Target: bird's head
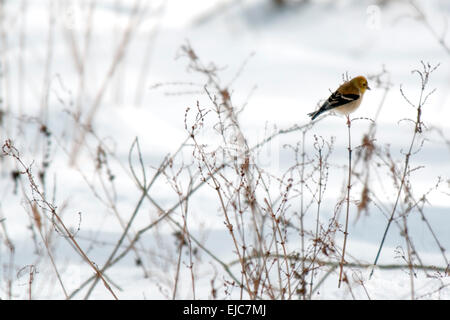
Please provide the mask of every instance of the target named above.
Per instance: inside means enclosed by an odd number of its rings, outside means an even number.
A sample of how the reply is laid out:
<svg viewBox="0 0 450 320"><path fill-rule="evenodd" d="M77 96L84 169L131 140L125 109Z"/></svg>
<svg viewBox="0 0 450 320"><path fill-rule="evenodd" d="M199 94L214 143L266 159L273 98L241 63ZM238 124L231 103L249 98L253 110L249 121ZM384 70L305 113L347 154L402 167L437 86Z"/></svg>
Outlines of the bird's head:
<svg viewBox="0 0 450 320"><path fill-rule="evenodd" d="M363 76L360 76L356 77L351 80L350 80L352 84L356 86L360 91L362 93L364 93L367 89L370 90L370 87L368 86L368 82L366 78Z"/></svg>

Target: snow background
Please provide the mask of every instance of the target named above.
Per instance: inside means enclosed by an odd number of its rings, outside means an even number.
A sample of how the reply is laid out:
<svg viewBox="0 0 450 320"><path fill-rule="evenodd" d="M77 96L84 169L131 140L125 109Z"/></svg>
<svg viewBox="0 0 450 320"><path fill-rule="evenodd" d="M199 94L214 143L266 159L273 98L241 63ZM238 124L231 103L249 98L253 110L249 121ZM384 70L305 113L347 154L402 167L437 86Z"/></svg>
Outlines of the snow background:
<svg viewBox="0 0 450 320"><path fill-rule="evenodd" d="M317 0L276 10L271 2L262 0L230 1L169 1L143 1L149 7L145 17L134 34L124 57L110 81L93 124L97 136L118 157L111 163L115 179L117 211L124 214L123 220L128 221L140 194L130 176L127 166L128 153L135 136L139 139L146 168L157 167L167 153L173 152L186 137L184 126L185 110L199 99L206 102L204 93L180 94L185 91L201 91L198 86L177 85L176 83L201 83L200 77L186 71L187 60L179 57L180 47L188 41L202 60L223 67L221 78L226 82L232 79L246 60L245 67L232 86L232 99L236 105L248 104L239 118L252 146L265 137L267 127L285 128L310 121L306 115L340 83L345 72L351 76L377 74L384 68L389 71L392 87L377 122L377 140L380 145L390 144L393 156L400 159L410 140L411 126L398 120L416 115L400 94L399 85L416 102L419 91L418 77L410 71L420 68L420 60L441 66L431 75L429 87L438 89L429 99L423 114L427 126L441 128L447 138L450 134L448 123L450 116L450 56L421 22L412 18L416 13L406 1L391 1L385 6L372 1L335 1ZM52 133L47 188L58 207L65 206L64 221L74 229L79 228L77 239L94 262L101 267L120 235L122 228L109 208L93 195L85 181L90 181L101 190L92 159L86 150L78 157L78 168L69 166L68 153L73 137L73 121L64 110L75 107L79 80L65 29L75 30L80 51L83 47L83 35L89 1L67 2L66 6L50 1L29 1L25 17L18 2L6 1L2 45L2 109L8 110L0 132L1 140L12 139L27 164L33 163L36 172L45 154L46 142L37 134L39 126L32 118L45 117ZM28 299L28 276L19 271L26 266L35 264L37 271L33 284L33 299L64 299L40 240L31 241L29 209L20 187L17 193L9 172L16 167L11 159L1 158L0 215L6 228L1 230L0 263L1 267L0 298L7 299L7 278L13 278L13 299ZM170 297L175 270L174 262L156 258L159 250L174 250L173 229L163 227L153 233L144 235L140 241L150 261L148 278L135 263L132 252L106 274L122 290L114 290L120 299L165 299ZM107 73L114 52L133 9L133 1L96 1L91 42L85 68L87 76L81 105L90 107ZM229 234L218 211L214 194L206 189L198 192L190 205L192 216L191 232L205 240L206 245L225 261L235 260ZM341 117L327 117L312 128L308 136L336 137L331 161L335 169L330 175L323 212L332 212L346 175L346 128ZM447 182L450 175L450 148L435 135L431 135L421 152L412 157L412 166L425 166L414 174L415 191L420 195L433 186L438 176ZM365 264L373 262L387 219L379 214L370 214L350 223L347 253ZM371 299L410 299L410 286L407 271L377 270L371 280L367 280L370 268L360 270ZM93 273L59 234L55 234L55 258L69 293ZM450 203L449 186L443 183L443 188L431 194L426 209L427 217L444 248L449 248ZM409 228L425 264L443 266L441 254L419 216L411 216ZM211 299L211 278L217 273L215 285L219 298L225 298L223 280L227 276L203 254L201 264L197 266L196 298ZM292 162L292 155L281 147L288 143L295 144L302 136L298 132L281 136L271 142L269 160L264 165L280 172ZM417 1L438 34L445 30L450 14L450 2L443 0ZM427 295L449 280L445 277L436 279L418 273L415 282L417 297L449 300L450 292L447 287L434 294ZM337 289L337 275L331 275L312 298L319 299L352 299L349 288ZM378 264L399 263L395 249L405 242L393 225ZM375 88L366 95L363 105L353 116L374 118L384 90ZM47 91L45 81L49 27L49 13L55 13L48 96L48 112L42 117L42 104ZM161 206L169 208L178 200L163 180L151 193ZM154 220L157 212L149 203L145 203L132 227L134 232ZM177 299L192 298L190 274L183 263ZM358 120L353 127L353 142L358 143L370 123ZM148 42L152 41L148 70L144 79L139 78ZM111 299L110 293L99 283L90 299ZM15 246L13 272L9 266L9 251L5 231ZM367 299L362 286L354 285L352 294L358 299ZM21 50L20 28L25 20L25 50ZM227 298L239 298L239 290L235 288ZM21 79L19 62L21 58L24 66ZM143 85L139 103L135 99ZM29 193L23 180L24 193ZM167 84L155 89L155 84Z"/></svg>

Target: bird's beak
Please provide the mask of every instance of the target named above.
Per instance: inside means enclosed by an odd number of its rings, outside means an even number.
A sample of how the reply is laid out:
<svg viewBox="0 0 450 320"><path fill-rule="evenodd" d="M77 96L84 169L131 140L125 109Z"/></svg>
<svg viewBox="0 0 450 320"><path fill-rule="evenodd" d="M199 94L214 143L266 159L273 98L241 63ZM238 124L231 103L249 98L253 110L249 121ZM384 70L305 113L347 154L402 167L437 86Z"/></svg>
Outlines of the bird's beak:
<svg viewBox="0 0 450 320"><path fill-rule="evenodd" d="M368 90L372 90L371 89L368 85L367 88Z"/></svg>

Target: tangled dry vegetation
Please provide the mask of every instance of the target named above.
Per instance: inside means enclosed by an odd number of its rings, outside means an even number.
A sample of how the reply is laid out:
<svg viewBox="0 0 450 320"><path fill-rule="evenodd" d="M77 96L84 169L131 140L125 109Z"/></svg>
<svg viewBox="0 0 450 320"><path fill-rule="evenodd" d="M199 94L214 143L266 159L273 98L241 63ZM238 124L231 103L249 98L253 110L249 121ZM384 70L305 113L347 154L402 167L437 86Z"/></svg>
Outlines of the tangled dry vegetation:
<svg viewBox="0 0 450 320"><path fill-rule="evenodd" d="M443 173L436 173L436 183L425 192L418 192L413 177L423 166L413 160L427 147L426 141L431 134L450 147L449 140L441 129L426 125L425 113L429 96L435 92L428 82L438 66L423 62L412 74L418 81L419 98L415 102L401 86L400 91L412 112L398 123L410 125L410 132L400 153L387 143L377 140L377 117L388 103L387 93L397 89L390 83L389 71L384 70L369 77L371 84L383 92L375 118L352 118L348 125L347 159L342 189L331 209L324 205L329 194L329 175L332 170L339 170L332 161L336 147L334 138L312 134L312 128L327 117L302 125L268 131L260 141L252 141L239 122L247 103L234 103L235 83L245 69L247 59L228 83L222 79L221 68L212 63L206 63L187 42L177 56L187 62L187 70L202 79L200 83L170 83L154 85L153 90L172 89L174 94L184 94L182 87L195 88L194 95L187 95L184 123L185 139L155 167L150 167L141 146L143 137L137 137L130 146L127 160L115 153L92 124L111 75L107 74L87 117L80 119L81 109L64 111L74 127L72 139L67 148L67 137L59 136L48 123L44 112L42 117L17 116L0 108L0 127L2 131L1 179L9 188L5 194L14 194L22 199L18 207L27 214L29 237L24 241L36 250L27 263L18 260L17 244L9 225L10 215L19 213L4 211L5 205L0 206L1 274L0 297L12 299L19 297L42 298L43 288L51 287L51 298L90 298L95 290L105 292L110 298L120 298L122 289L111 274L122 262L132 257L137 271L135 278L143 279L164 297L175 298L313 299L328 281L356 298L362 297L353 292L360 290L369 300L373 295L367 287L369 276L363 276L363 271L377 272L376 268L390 270L404 269L403 276L408 278L411 299L435 297L448 288L449 264L447 255L428 213L430 195L438 193L448 197L450 178ZM57 157L64 158L84 181L86 190L98 207L104 209L120 228L120 235L113 240L83 233L83 215L67 199L59 200L52 175L58 174ZM346 250L346 243L353 241L348 221L364 219L364 215L383 215L387 227L380 231L379 251L371 263L364 262ZM442 257L432 265L425 262L409 229L412 215L419 215L424 228ZM277 145L285 151L290 163L285 168L262 164L264 155L271 152L274 140L294 134L300 138L293 144ZM400 232L404 244L396 249L399 264L378 264L386 237L391 232ZM66 264L58 260L63 242L80 260L86 271L74 286ZM230 245L225 252L209 245L215 233L202 229L201 215L206 215L226 232ZM119 202L117 178L132 180L136 195L131 212L124 212ZM38 151L31 153L19 133L11 137L12 122L32 132ZM136 22L131 21L109 70L113 73L121 59ZM429 291L418 290L416 283L418 273L438 283ZM368 126L360 141L352 135L352 124L361 122ZM209 206L212 210L199 213L197 204L203 202L205 193L212 200ZM169 187L163 190L171 196L161 197L161 185ZM145 213L150 217L148 222L138 219ZM99 246L104 254L100 258L95 254ZM382 192L394 188L394 195ZM80 66L79 73L84 77L84 69Z"/></svg>
<svg viewBox="0 0 450 320"><path fill-rule="evenodd" d="M412 71L420 78L420 99L415 104L402 92L406 101L417 114L411 119L411 137L402 161L395 159L389 147L376 143L376 119L351 119L366 121L369 125L359 145L352 145L350 122L348 126L348 161L346 186L334 208L333 215L325 214L323 206L334 149L334 140L310 134L315 122L286 129L276 129L255 145L250 145L239 121L240 108L233 104L230 84L222 85L218 67L211 63L206 66L188 43L181 48L180 55L187 59L189 71L201 74L204 78L202 89L207 99L206 103L195 102L185 110L184 123L186 138L172 154L168 155L149 178L138 137L129 148L128 167L122 169L130 173L140 195L132 213L126 220L121 212L114 212L122 228L122 234L112 248L105 262L100 265L79 243L78 230L81 224L81 215L77 228L68 227L64 221L64 205L57 205L46 188L46 169L53 164L47 148L40 168L34 163L26 163L11 138L4 141L2 162L13 165L9 176L16 185L14 192L20 192L26 201L23 206L30 218L31 241L46 245L41 258L49 257L64 298L72 298L82 294L88 299L99 282L116 299L119 288L106 275L122 259L133 252L137 266L142 268L144 277L149 276L161 259L171 262L172 275L158 285L169 298L178 298L178 285L190 281L192 298L200 297L196 284L204 277L210 277L210 298L219 298L239 291L239 298L262 299L311 299L326 279L337 275L336 284L344 283L351 292L357 286L363 287L368 298L370 294L365 287L365 279L358 270L376 266L387 233L392 225L400 230L407 249L400 248L403 264L378 266L382 268L401 268L409 272L412 299L417 297L414 282L418 271L441 280L440 291L447 287L448 261L445 252L428 219L426 211L427 195L438 190L445 181L441 177L426 194L417 195L411 182L416 168L411 165L413 157L424 148L424 135L432 129L425 126L421 114L432 91L428 90L428 81L436 67L423 62L420 69ZM217 217L229 233L234 259L226 260L194 232L196 222L191 216L190 203L195 202L198 190L209 189L215 194L216 204L220 213ZM348 225L350 211L369 214L383 214L388 221L374 264L363 264L358 257L345 256L345 241L351 241ZM73 249L92 270L92 275L83 280L79 286L69 291L64 280L67 276L55 260L54 242L67 241ZM14 241L7 234L7 214L2 212L2 237L9 250L9 263L2 266L6 280L3 287L9 298L14 298L13 285L18 276L28 278L28 297L33 298L33 283L40 259L16 272ZM282 147L290 152L292 163L285 172L277 172L258 164L260 154L274 138L299 131L301 138L296 144ZM408 217L418 213L442 254L442 261L435 265L423 264L420 251L415 250L414 237L408 230ZM143 252L153 252L141 240L144 235L155 233L155 238L165 226L170 225L176 243L171 252L158 252L159 258L150 258ZM92 159L104 185L114 185L115 175L109 166L114 156L99 141ZM152 193L159 179L169 185L178 199L171 207L164 207ZM150 202L153 213L152 222L145 226L134 224L144 202ZM391 89L387 71L371 77L371 81L387 93ZM377 192L381 186L376 183L393 183L397 191L395 198L385 199ZM111 211L117 210L113 188L106 187L107 197L98 196ZM51 145L53 137L51 129L40 123L38 129L42 137ZM205 260L214 265L214 274L200 275ZM389 176L391 181L375 180L373 176ZM221 278L225 289L221 293L216 284ZM96 186L87 184L93 193L100 194ZM312 154L305 151L307 144L313 144ZM386 103L384 95L378 109ZM94 130L85 131L95 137Z"/></svg>

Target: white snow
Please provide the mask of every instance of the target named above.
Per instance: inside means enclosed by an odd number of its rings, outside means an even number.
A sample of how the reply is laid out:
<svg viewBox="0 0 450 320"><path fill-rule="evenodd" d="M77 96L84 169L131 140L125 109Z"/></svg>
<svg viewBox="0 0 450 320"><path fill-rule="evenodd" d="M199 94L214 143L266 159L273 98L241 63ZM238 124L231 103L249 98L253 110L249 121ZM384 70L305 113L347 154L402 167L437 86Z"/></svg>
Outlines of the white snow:
<svg viewBox="0 0 450 320"><path fill-rule="evenodd" d="M421 69L420 61L440 66L431 75L427 90L436 89L423 108L423 120L427 128L439 128L449 141L450 95L450 55L421 21L411 17L417 14L407 1L390 1L383 6L374 1L313 1L276 10L269 0L236 1L176 0L150 2L142 22L133 33L123 59L110 79L92 124L96 136L88 134L74 166L69 166L76 130L73 116L79 104L84 122L111 67L116 49L128 24L134 1L95 1L90 42L86 52L85 33L91 1L73 2L67 5L43 0L26 2L26 17L21 11L19 1L6 3L0 57L1 73L0 110L7 110L0 124L0 140L12 139L25 165L30 165L36 181L43 189L38 174L48 149L50 164L46 174L45 194L56 204L65 222L76 233L76 238L91 260L101 269L121 235L141 195L129 169L128 159L131 144L138 137L148 182L167 154L175 152L188 135L185 129L186 108L191 108L188 118L194 114L197 100L202 107L212 106L203 89L204 78L187 69L188 60L180 55L180 47L189 43L205 64L212 62L221 69L220 76L222 85L232 82L229 88L234 107L246 106L238 118L250 145L255 145L274 130L309 123L307 115L341 83L343 74L371 76L387 69L392 85L377 121L376 144L382 147L389 146L392 157L401 168L415 126L404 118L415 119L416 113L400 94L400 85L411 102L418 103L421 78L411 70ZM24 174L16 189L10 171L22 170L11 157L1 157L0 162L0 254L0 299L29 299L28 265L36 267L32 288L32 299L66 299L34 222L25 195L33 197ZM178 255L174 224L167 222L143 234L135 248L148 275L137 262L133 251L106 272L119 299L172 299ZM432 188L423 207L428 221L444 249L450 248L449 228L450 220L450 148L436 131L426 131L421 151L411 156L411 167L424 167L411 173L410 183L417 201ZM372 279L368 279L371 267L349 269L351 291L346 285L338 289L338 269L329 275L311 298L319 299L411 299L411 278L408 269L376 269ZM214 189L205 185L189 201L188 229L210 251L227 263L238 259ZM320 222L326 224L342 194L347 173L347 129L344 118L331 116L318 122L307 134L306 151L310 158L314 158L313 136L318 135L329 141L335 138ZM356 220L356 207L352 205L347 252L348 262L373 263L387 220L374 205ZM69 294L94 273L60 233L54 231L49 219L43 218L57 267ZM217 290L217 298L239 298L239 288L226 287L231 276L210 256L198 248L199 259L194 261L195 298L211 299L211 282ZM408 217L408 230L424 265L446 267L436 242L416 209ZM279 176L294 163L293 153L282 146L302 140L301 131L282 135L271 141L258 161L265 170ZM450 299L448 271L418 271L414 279L414 297L421 299ZM444 33L450 10L447 0L416 1L439 36ZM397 252L406 249L405 239L393 223L379 261L380 265L405 263ZM151 195L166 211L180 200L167 177L160 176L151 189ZM126 248L134 234L157 218L160 214L146 198L119 252ZM384 91L372 82L361 107L352 117L374 119ZM182 254L177 299L193 299L189 254L185 247ZM382 204L392 209L397 190L389 176L377 177L370 177ZM359 145L371 122L359 119L352 123L353 148ZM114 184L109 183L106 165L99 171L95 169L99 142L107 151L108 167L114 175ZM49 73L46 77L50 11L54 16ZM90 296L91 299L112 299L111 295L100 282ZM85 81L81 84L73 52L82 59L85 53ZM212 144L217 143L207 119L204 133L198 137ZM315 209L311 208L304 220L308 230L315 230ZM299 253L298 235L290 234L289 250ZM135 148L132 157L136 174L143 179ZM39 130L41 122L45 122L52 134L47 140ZM355 182L351 199L359 200L362 185ZM182 224L182 207L175 210L172 218ZM184 151L182 157L185 165L192 163L192 153ZM187 172L181 175L183 193L188 189ZM46 79L48 83L48 109L41 108L46 92ZM11 268L8 239L15 245ZM336 232L336 246L342 247L343 233ZM234 264L230 270L240 279L240 265ZM23 51L20 40L22 21L25 27ZM321 269L315 276L316 284L328 269ZM175 175L182 164L179 157L172 170ZM89 285L73 298L83 299ZM148 48L151 52L148 66L143 62ZM73 50L69 30L75 33ZM344 224L344 210L340 213L339 222ZM275 179L270 188L278 190ZM81 86L85 92L78 101ZM434 190L439 176L442 183ZM449 48L450 37L443 38Z"/></svg>

